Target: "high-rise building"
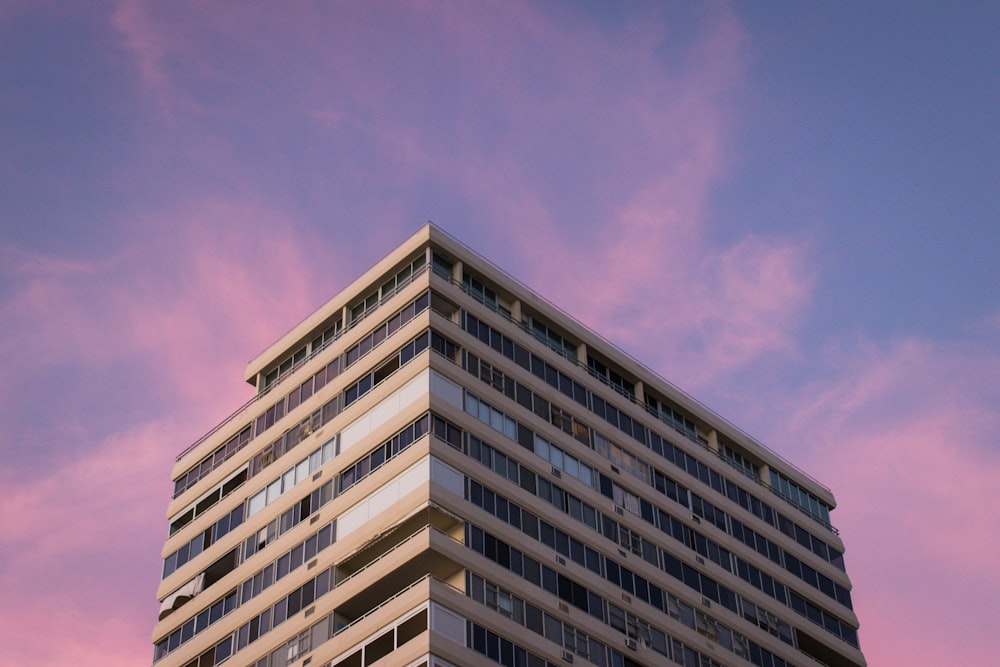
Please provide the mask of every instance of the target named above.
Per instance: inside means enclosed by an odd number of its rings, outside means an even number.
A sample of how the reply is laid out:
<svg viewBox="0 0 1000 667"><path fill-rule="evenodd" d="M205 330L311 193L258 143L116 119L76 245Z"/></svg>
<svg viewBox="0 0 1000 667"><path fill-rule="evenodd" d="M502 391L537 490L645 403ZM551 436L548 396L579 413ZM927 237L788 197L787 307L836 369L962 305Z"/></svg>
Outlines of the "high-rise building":
<svg viewBox="0 0 1000 667"><path fill-rule="evenodd" d="M829 490L438 229L429 224L249 363L244 378L257 388L255 397L177 457L158 597L162 604L153 634L155 666L325 667L471 665L797 665L864 666L840 538L829 520L835 501Z"/></svg>

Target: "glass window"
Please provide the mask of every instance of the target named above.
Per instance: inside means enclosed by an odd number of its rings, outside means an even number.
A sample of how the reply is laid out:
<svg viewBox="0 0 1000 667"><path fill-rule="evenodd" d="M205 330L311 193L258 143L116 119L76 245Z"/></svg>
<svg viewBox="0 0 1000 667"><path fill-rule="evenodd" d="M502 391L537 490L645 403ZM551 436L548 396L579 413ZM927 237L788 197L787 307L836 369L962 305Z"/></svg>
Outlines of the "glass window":
<svg viewBox="0 0 1000 667"><path fill-rule="evenodd" d="M548 442L536 434L535 439L535 453L542 458L549 461L549 447Z"/></svg>
<svg viewBox="0 0 1000 667"><path fill-rule="evenodd" d="M580 474L580 466L578 460L570 455L565 455L565 471L574 478L579 478Z"/></svg>
<svg viewBox="0 0 1000 667"><path fill-rule="evenodd" d="M251 497L248 502L247 516L249 517L255 514L265 507L266 503L266 491L262 490Z"/></svg>
<svg viewBox="0 0 1000 667"><path fill-rule="evenodd" d="M268 485L267 490L267 494L266 503L269 504L279 497L281 494L281 480L279 479Z"/></svg>
<svg viewBox="0 0 1000 667"><path fill-rule="evenodd" d="M229 657L232 649L231 638L227 637L224 641L220 642L215 648L215 664L218 664Z"/></svg>
<svg viewBox="0 0 1000 667"><path fill-rule="evenodd" d="M564 469L565 465L563 453L559 448L552 446L549 451L549 461L555 466L560 469Z"/></svg>

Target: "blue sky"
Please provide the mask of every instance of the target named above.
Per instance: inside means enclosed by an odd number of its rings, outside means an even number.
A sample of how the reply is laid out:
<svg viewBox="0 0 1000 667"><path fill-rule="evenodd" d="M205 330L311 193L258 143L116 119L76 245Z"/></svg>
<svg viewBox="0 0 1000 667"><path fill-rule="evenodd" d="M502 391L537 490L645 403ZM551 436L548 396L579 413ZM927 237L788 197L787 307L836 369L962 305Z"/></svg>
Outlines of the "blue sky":
<svg viewBox="0 0 1000 667"><path fill-rule="evenodd" d="M5 438L0 509L0 585L16 614L0 616L0 641L16 664L133 664L147 660L172 457L250 396L240 377L246 362L429 219L440 226L834 489L866 654L872 664L985 664L993 657L986 602L1000 593L991 558L1000 548L1000 512L992 497L1000 469L1000 329L999 264L1000 8L994 3L707 3L339 3L241 4L238 10L196 3L26 3L0 0L0 409ZM66 641L51 643L39 628L57 599ZM104 641L91 637L95 614L115 630ZM933 596L947 622L919 612ZM111 602L101 591L128 591Z"/></svg>
<svg viewBox="0 0 1000 667"><path fill-rule="evenodd" d="M751 60L748 87L752 89L740 144L741 167L737 181L722 188L721 197L729 204L721 217L735 216L740 206L755 221L773 220L778 232L797 229L805 220L816 226L834 251L823 258L835 288L828 293L829 314L838 321L883 337L918 331L947 336L967 334L970 323L995 316L996 302L992 287L1000 283L994 254L999 245L995 187L1000 137L994 120L1000 103L1000 78L994 34L1000 19L997 6L879 3L847 10L839 4L805 6L794 2L764 15L746 14L747 28L761 43ZM844 299L844 293L867 297Z"/></svg>

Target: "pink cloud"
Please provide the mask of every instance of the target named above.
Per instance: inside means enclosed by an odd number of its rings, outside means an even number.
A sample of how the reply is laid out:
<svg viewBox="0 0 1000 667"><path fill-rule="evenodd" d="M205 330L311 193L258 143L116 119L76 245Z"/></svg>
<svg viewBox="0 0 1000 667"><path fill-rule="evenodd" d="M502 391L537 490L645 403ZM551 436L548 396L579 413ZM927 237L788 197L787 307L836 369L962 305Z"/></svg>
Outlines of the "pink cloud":
<svg viewBox="0 0 1000 667"><path fill-rule="evenodd" d="M335 5L255 6L236 13L208 4L175 13L123 1L112 21L151 105L183 121L151 133L147 157L181 156L239 195L183 202L156 213L131 214L121 245L99 261L33 256L7 247L0 264L15 286L0 302L0 356L11 361L0 378L1 397L12 400L36 371L91 379L90 393L112 392L123 368L157 394L159 418L144 417L107 434L78 413L39 426L41 442L62 443L69 455L29 480L3 478L10 492L0 503L0 520L11 529L1 543L0 583L18 603L0 617L0 640L17 664L98 664L147 662L170 457L250 395L239 379L246 361L335 290L319 285L322 276L354 277L358 247L388 249L425 216L438 222L687 389L720 386L756 362L799 355L798 326L813 304L816 250L809 237L746 236L719 246L707 203L729 164L728 140L736 115L729 98L743 86L747 37L731 13L721 9L699 26L668 69L657 52L679 29L660 17L608 31L578 19L567 23L532 6L413 4L390 7ZM872 664L987 664L982 642L999 583L989 561L997 549L997 511L990 495L999 472L995 444L997 359L994 353L909 341L826 351L828 379L794 396L760 396L761 409L791 416L786 431L770 441L796 443L794 459L829 483L843 503L833 516L844 532L865 650ZM273 204L283 191L249 165L223 132L234 119L260 133L270 116L305 127L337 161L328 171L298 164L298 144L284 156L301 189L286 197L324 197L330 243L309 238L298 203ZM460 223L414 207L413 192L450 190L468 204ZM54 647L40 628L52 627L52 613L66 630L67 642ZM125 418L148 396L106 407ZM212 89L210 113L189 102ZM93 637L93 618L102 618L102 637Z"/></svg>
<svg viewBox="0 0 1000 667"><path fill-rule="evenodd" d="M811 305L816 272L812 267L812 244L809 240L773 239L751 236L721 249L711 246L701 226L701 214L684 215L668 204L630 207L607 232L605 246L581 252L561 251L556 243L542 243L549 260L539 262L542 283L556 282L566 309L681 385L693 390L710 386L771 352L791 356L798 354L797 328ZM577 280L579 267L588 267L589 280Z"/></svg>
<svg viewBox="0 0 1000 667"><path fill-rule="evenodd" d="M141 3L123 1L118 3L112 17L112 23L122 33L126 41L125 46L135 57L142 80L153 89L158 88L166 84L166 75L162 70L161 61L166 51L163 37L155 30L152 20Z"/></svg>
<svg viewBox="0 0 1000 667"><path fill-rule="evenodd" d="M211 201L190 204L152 217L132 219L138 233L107 259L89 261L34 255L5 246L4 274L11 286L0 303L0 317L9 324L0 332L0 351L5 359L4 408L11 430L4 444L8 461L25 458L23 465L0 472L4 493L0 503L0 585L9 604L0 611L0 643L10 664L131 665L149 663L149 634L154 618L159 553L166 529L163 512L171 490L167 475L177 452L253 393L240 380L246 361L315 305L315 267L299 237L290 232L282 215L261 205ZM48 383L46 398L59 418L28 425L9 404L40 373L89 378L87 385ZM88 399L82 393L106 397L96 414L79 412ZM147 395L123 393L117 385L149 386ZM60 628L59 642L52 642L53 623ZM128 378L107 370L128 367Z"/></svg>
<svg viewBox="0 0 1000 667"><path fill-rule="evenodd" d="M454 64L461 74L465 62L477 63L476 77L443 113L453 124L446 139L426 119L426 98L418 96L401 114L386 83L395 77L384 62L361 64L346 80L378 121L377 146L407 173L428 173L466 193L478 217L464 225L512 250L513 262L483 251L550 295L565 308L659 367L669 366L671 376L691 387L703 386L769 353L795 353L794 332L808 304L816 273L809 268L811 241L802 239L747 237L719 250L711 243L705 201L729 162L724 148L732 117L726 99L741 86L746 36L731 14L718 11L691 42L682 68L666 72L656 53L673 27L655 20L609 35L584 22L556 26L554 18L523 6L484 21L483 11L415 12L438 43L462 49L463 61ZM345 103L332 100L313 116L334 119L339 129L350 115ZM417 72L442 55L415 42L413 52ZM506 119L497 128L489 126L489 117Z"/></svg>
<svg viewBox="0 0 1000 667"><path fill-rule="evenodd" d="M159 229L172 231L165 259L172 264L165 279L157 267L140 278L138 302L130 304L125 335L143 351L168 356L166 372L187 392L196 392L199 400L222 394L221 386L232 386L232 378L241 376L244 364L296 321L307 315L323 295L315 286L316 269L301 238L293 232L289 220L279 212L257 205L210 201L169 213L150 223ZM221 384L206 391L191 384L208 376L220 376ZM180 217L186 221L180 228L172 227L168 220ZM234 359L231 351L243 355Z"/></svg>
<svg viewBox="0 0 1000 667"><path fill-rule="evenodd" d="M306 315L319 299L313 278L316 268L282 214L258 205L205 201L134 220L138 233L110 258L89 261L33 256L9 248L5 254L15 259L7 268L19 287L0 305L0 313L11 325L0 340L0 349L15 362L5 384L9 392L19 376L29 374L40 359L50 365L74 365L94 370L123 357L154 373L159 387L165 386L192 403L208 401L211 412L227 402L239 402L231 391L246 362L291 323Z"/></svg>
<svg viewBox="0 0 1000 667"><path fill-rule="evenodd" d="M169 491L162 471L178 441L179 429L174 425L153 422L131 431L123 431L28 479L4 473L0 479L6 492L0 507L0 522L4 527L0 548L3 558L0 582L9 603L0 612L0 639L9 664L133 665L147 663L150 653L147 637L155 609L156 564L163 532L149 526L163 526L163 499ZM51 627L59 627L58 641L53 641ZM149 493L159 487L163 494Z"/></svg>
<svg viewBox="0 0 1000 667"><path fill-rule="evenodd" d="M166 62L171 45L168 37L161 30L151 15L149 6L133 0L119 0L111 17L112 25L122 38L124 51L132 56L141 84L152 97L160 111L170 111L169 107L178 102L178 91L171 77Z"/></svg>
<svg viewBox="0 0 1000 667"><path fill-rule="evenodd" d="M600 38L586 25L558 31L542 17L528 11L508 16L481 35L483 22L448 16L455 32L472 31L473 50L505 53L504 65L487 70L484 91L504 91L494 102L520 123L507 149L487 151L473 139L445 159L428 148L405 151L420 156L420 165L457 179L480 205L494 236L515 241L517 250L514 269L579 317L690 387L705 386L768 353L795 353L794 332L809 302L816 273L809 268L810 239L747 237L719 250L710 240L706 199L728 164L725 146L732 117L725 100L741 86L746 37L732 15L719 11L689 46L684 69L666 72L656 53L670 27L654 22ZM539 180L560 181L541 170L550 164L578 180L571 193L537 187ZM539 91L527 85L525 73L553 84L552 91ZM566 137L576 137L586 153L565 155ZM543 61L536 59L534 37L550 46ZM414 133L402 132L411 144Z"/></svg>
<svg viewBox="0 0 1000 667"><path fill-rule="evenodd" d="M257 8L236 16L209 6L196 7L198 31L166 14L156 17L157 59L173 79L245 91L243 78L286 99L285 113L298 114L334 146L363 140L366 151L340 165L331 191L350 203L356 190L370 188L373 169L394 194L356 213L368 220L387 221L429 217L462 238L481 237L487 255L534 283L573 313L691 388L706 386L768 354L795 354L794 333L808 303L814 278L809 239L747 237L720 249L713 244L706 201L730 161L726 145L735 114L729 100L743 85L748 37L730 10L707 11L691 35L662 16L630 18L618 30L522 5L499 7L433 3L391 7L378 5L361 12L348 7ZM458 192L469 204L470 217L454 222L432 210L413 212L408 194L429 187ZM228 157L230 149L213 147L208 163L229 163L226 174L244 174L247 167ZM118 24L139 45L151 40L144 20ZM218 72L209 63L238 54L250 64ZM245 115L247 99L235 97L223 103L235 118ZM374 226L388 246L393 241L393 223ZM660 52L667 45L682 52L669 66ZM490 254L492 248L507 249L508 259ZM265 110L269 101L253 99ZM581 271L594 279L580 282Z"/></svg>
<svg viewBox="0 0 1000 667"><path fill-rule="evenodd" d="M996 652L981 640L990 633L993 611L988 602L1000 596L1000 579L993 564L1000 547L1000 507L994 498L1000 473L1000 452L996 447L1000 418L996 410L1000 380L1000 357L993 351L972 347L907 340L884 346L868 344L855 349L844 347L829 352L828 362L836 368L829 378L801 396L785 398L791 419L788 440L798 443L795 459L819 474L837 493L841 506L832 514L848 545L847 564L855 586L855 607L862 624L861 644L871 665L990 664Z"/></svg>
<svg viewBox="0 0 1000 667"><path fill-rule="evenodd" d="M699 366L703 373L706 359L709 371L724 372L739 368L768 352L788 352L797 349L795 334L799 321L810 304L815 276L808 266L810 251L808 243L797 243L790 240L767 240L757 237L749 237L715 255L710 255L702 265L700 275L710 276L688 294L688 303L683 307L697 327L693 336L702 350Z"/></svg>

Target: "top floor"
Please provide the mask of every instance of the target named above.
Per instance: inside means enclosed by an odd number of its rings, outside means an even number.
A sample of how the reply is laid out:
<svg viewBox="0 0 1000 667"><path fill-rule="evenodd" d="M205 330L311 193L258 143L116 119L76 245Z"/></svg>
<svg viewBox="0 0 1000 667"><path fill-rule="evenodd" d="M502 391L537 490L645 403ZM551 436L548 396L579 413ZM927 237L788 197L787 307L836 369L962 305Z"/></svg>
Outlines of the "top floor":
<svg viewBox="0 0 1000 667"><path fill-rule="evenodd" d="M612 344L434 225L427 224L303 321L287 332L248 364L244 377L263 395L298 366L362 322L382 304L413 282L429 283L432 276L445 281L516 326L629 401L644 409L691 441L710 450L745 475L766 486L819 521L829 525L829 513L835 506L835 498L829 489L673 385Z"/></svg>

